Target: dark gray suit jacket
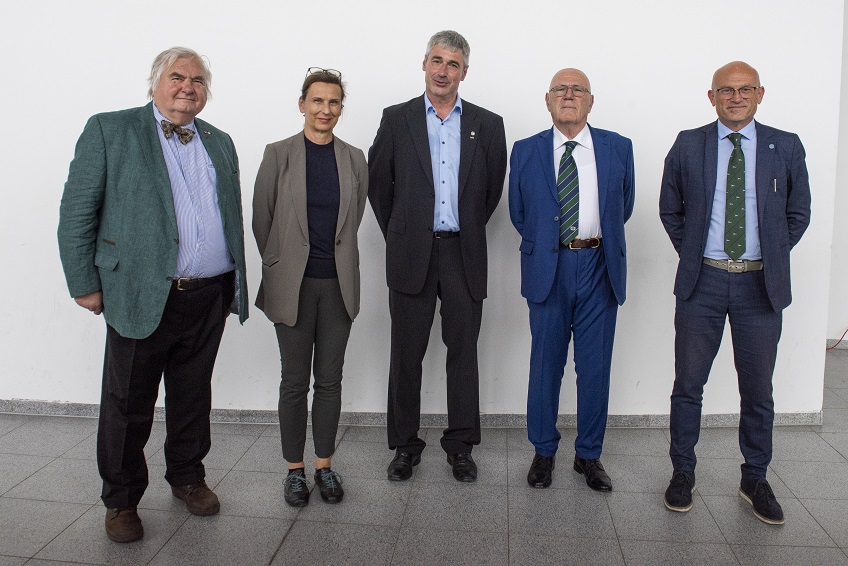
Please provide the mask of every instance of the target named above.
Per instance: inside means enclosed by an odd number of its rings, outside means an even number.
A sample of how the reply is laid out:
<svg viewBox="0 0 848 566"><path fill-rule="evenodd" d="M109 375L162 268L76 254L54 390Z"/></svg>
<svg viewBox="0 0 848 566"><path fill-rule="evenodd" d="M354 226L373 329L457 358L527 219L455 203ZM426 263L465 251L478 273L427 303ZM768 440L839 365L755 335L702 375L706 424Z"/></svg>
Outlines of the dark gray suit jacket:
<svg viewBox="0 0 848 566"><path fill-rule="evenodd" d="M379 129L369 153L369 199L386 241L386 260L387 282L390 289L407 294L418 294L423 288L428 270L433 242L433 219L435 204L435 194L426 120L424 96L419 96L407 102L385 109ZM478 301L486 298L487 276L487 251L485 226L499 202L503 189L507 160L504 124L500 116L463 100L461 122L461 149L458 182L458 200L461 246L464 270L471 296Z"/></svg>

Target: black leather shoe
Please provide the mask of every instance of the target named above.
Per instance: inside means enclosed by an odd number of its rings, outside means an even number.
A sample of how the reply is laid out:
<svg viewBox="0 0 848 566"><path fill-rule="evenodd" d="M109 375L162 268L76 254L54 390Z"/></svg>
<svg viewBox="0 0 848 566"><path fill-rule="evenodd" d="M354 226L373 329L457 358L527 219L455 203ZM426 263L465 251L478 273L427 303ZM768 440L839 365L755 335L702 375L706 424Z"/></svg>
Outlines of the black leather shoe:
<svg viewBox="0 0 848 566"><path fill-rule="evenodd" d="M546 488L550 486L552 482L552 475L555 465L555 457L549 457L535 454L527 476L527 481L530 486L536 488Z"/></svg>
<svg viewBox="0 0 848 566"><path fill-rule="evenodd" d="M387 473L388 480L393 481L403 481L407 480L412 476L413 466L417 465L421 460L421 455L397 450L395 456L388 466Z"/></svg>
<svg viewBox="0 0 848 566"><path fill-rule="evenodd" d="M742 479L739 491L739 495L752 506L754 515L760 520L768 524L775 525L779 525L784 524L784 515L781 506L777 501L769 484L765 479L753 478L755 479Z"/></svg>
<svg viewBox="0 0 848 566"><path fill-rule="evenodd" d="M315 483L323 500L328 503L334 504L342 502L344 492L341 486L342 480L339 475L328 467L325 467L315 471L314 478Z"/></svg>
<svg viewBox="0 0 848 566"><path fill-rule="evenodd" d="M308 482L305 476L305 472L303 468L297 468L289 471L287 476L283 482L285 502L290 506L298 508L308 505L310 495Z"/></svg>
<svg viewBox="0 0 848 566"><path fill-rule="evenodd" d="M612 490L612 484L610 479L599 459L582 459L575 455L574 464L574 470L585 475L587 485L593 489L598 491L607 492Z"/></svg>
<svg viewBox="0 0 848 566"><path fill-rule="evenodd" d="M458 453L447 455L447 462L451 465L454 478L461 482L474 482L477 478L477 467L470 453Z"/></svg>

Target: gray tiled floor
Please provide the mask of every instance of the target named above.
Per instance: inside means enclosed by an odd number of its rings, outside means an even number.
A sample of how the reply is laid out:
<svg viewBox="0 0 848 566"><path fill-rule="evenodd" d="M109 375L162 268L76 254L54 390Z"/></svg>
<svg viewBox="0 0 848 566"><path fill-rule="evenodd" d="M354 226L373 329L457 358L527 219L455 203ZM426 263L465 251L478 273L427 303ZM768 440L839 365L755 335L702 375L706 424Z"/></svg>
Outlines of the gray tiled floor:
<svg viewBox="0 0 848 566"><path fill-rule="evenodd" d="M138 510L146 527L144 540L126 546L110 543L103 532L103 509L98 500L100 484L94 459L96 422L91 419L0 414L0 566L76 564L174 565L392 564L591 564L614 565L696 564L848 565L848 350L828 352L823 426L781 427L774 432L775 455L768 478L787 515L786 524L776 528L757 521L737 494L740 457L736 429L704 429L699 447L698 485L693 510L685 515L666 511L661 498L670 476L667 429L609 429L602 458L616 485L612 494L594 493L570 467L570 453L564 449L551 489L533 490L524 481L533 451L522 429L484 430L482 445L474 451L481 472L477 484L457 484L438 445L439 429L422 430L430 445L410 482L395 483L385 480L385 467L390 458L382 428L342 427L334 463L344 478L346 500L339 506L326 505L316 494L302 511L287 507L282 500L283 467L277 425L213 424L213 448L207 459L207 479L222 499L221 514L206 518L190 516L165 484L161 449L165 428L157 422L146 451L152 482ZM564 429L562 447L570 446L576 431Z"/></svg>

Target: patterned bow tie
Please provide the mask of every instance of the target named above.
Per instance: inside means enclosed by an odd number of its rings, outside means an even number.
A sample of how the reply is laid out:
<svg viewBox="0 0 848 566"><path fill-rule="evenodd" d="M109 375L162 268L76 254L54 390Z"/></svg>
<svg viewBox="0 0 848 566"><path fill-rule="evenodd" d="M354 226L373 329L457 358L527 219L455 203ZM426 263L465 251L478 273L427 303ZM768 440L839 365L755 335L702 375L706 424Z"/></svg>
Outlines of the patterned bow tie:
<svg viewBox="0 0 848 566"><path fill-rule="evenodd" d="M180 142L185 145L192 140L196 131L178 126L166 120L162 120L161 125L166 139L170 139L175 131Z"/></svg>

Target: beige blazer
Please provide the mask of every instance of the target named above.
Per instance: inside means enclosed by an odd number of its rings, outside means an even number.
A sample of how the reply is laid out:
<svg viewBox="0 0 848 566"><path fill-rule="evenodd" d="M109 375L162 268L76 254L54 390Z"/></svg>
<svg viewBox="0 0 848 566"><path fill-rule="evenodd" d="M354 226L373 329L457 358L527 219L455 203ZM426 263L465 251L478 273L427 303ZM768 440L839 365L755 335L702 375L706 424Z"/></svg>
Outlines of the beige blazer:
<svg viewBox="0 0 848 566"><path fill-rule="evenodd" d="M299 292L309 254L309 243L307 219L306 154L303 131L289 138L267 145L254 187L252 228L262 260L262 279L255 304L273 322L293 326L297 321ZM335 136L334 147L340 186L340 203L335 238L335 259L339 283L346 310L352 321L359 312L360 298L359 258L357 232L362 219L367 196L368 174L364 153Z"/></svg>

